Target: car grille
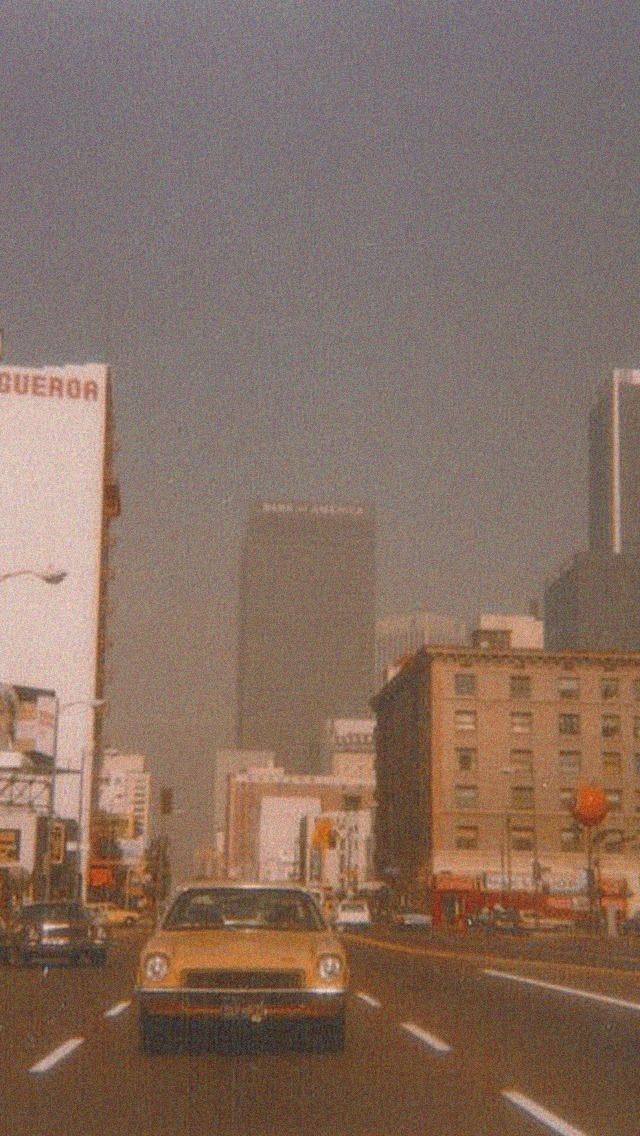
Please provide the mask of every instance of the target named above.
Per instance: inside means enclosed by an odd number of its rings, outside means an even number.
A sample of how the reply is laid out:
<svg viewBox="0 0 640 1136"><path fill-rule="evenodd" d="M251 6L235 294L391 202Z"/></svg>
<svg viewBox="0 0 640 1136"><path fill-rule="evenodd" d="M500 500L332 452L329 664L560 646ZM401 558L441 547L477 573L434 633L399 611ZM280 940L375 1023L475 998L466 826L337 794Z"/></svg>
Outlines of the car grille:
<svg viewBox="0 0 640 1136"><path fill-rule="evenodd" d="M304 984L304 972L295 970L220 970L201 969L184 971L183 984L192 989L264 990L285 989L301 989Z"/></svg>

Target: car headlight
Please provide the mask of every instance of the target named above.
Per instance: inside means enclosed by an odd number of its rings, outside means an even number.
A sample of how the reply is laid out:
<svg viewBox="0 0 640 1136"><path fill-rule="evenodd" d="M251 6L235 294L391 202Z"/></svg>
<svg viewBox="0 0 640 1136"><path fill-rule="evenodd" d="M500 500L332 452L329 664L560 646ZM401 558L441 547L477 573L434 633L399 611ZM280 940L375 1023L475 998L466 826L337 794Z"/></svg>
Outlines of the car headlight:
<svg viewBox="0 0 640 1136"><path fill-rule="evenodd" d="M145 960L143 969L145 977L151 980L160 980L164 978L168 972L169 968L169 960L167 956L161 953L157 953L148 956Z"/></svg>
<svg viewBox="0 0 640 1136"><path fill-rule="evenodd" d="M320 978L324 980L334 980L340 977L344 969L344 965L341 956L332 954L327 954L320 957L317 965Z"/></svg>

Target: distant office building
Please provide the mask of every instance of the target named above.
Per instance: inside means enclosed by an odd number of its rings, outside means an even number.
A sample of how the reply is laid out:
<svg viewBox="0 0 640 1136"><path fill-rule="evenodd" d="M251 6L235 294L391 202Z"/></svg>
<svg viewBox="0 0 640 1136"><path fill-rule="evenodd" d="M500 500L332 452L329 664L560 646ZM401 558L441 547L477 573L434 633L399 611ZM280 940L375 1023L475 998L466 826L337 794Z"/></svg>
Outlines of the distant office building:
<svg viewBox="0 0 640 1136"><path fill-rule="evenodd" d="M589 551L578 554L545 588L545 645L552 650L640 650L640 370L615 370L592 410L589 423Z"/></svg>
<svg viewBox="0 0 640 1136"><path fill-rule="evenodd" d="M396 664L398 660L414 653L423 646L440 644L447 645L468 643L468 629L463 621L433 612L425 610L382 618L376 621L376 661L375 665L376 689L383 685L387 677L387 668Z"/></svg>
<svg viewBox="0 0 640 1136"><path fill-rule="evenodd" d="M323 771L337 776L370 779L374 778L374 767L375 749L374 734L375 720L371 718L361 719L330 719L326 724L323 742L322 759Z"/></svg>
<svg viewBox="0 0 640 1136"><path fill-rule="evenodd" d="M544 639L544 622L533 615L524 616L520 615L489 613L480 615L477 628L472 631L471 641L474 647L482 648L531 649L542 650Z"/></svg>
<svg viewBox="0 0 640 1136"><path fill-rule="evenodd" d="M122 828L128 839L141 840L143 845L148 841L149 827L151 792L151 775L145 769L146 758L139 754L124 754L114 750L106 750L102 762L98 803L100 811L108 815L122 817Z"/></svg>
<svg viewBox="0 0 640 1136"><path fill-rule="evenodd" d="M589 546L592 553L636 554L640 553L640 370L619 370L614 370L591 413L589 421Z"/></svg>
<svg viewBox="0 0 640 1136"><path fill-rule="evenodd" d="M214 827L214 833L223 833L226 827L228 800L228 786L230 776L252 769L260 769L271 768L275 765L275 754L271 751L223 747L216 750L214 784L214 801L213 805Z"/></svg>
<svg viewBox="0 0 640 1136"><path fill-rule="evenodd" d="M549 650L628 651L640 651L640 562L634 558L623 555L583 553L578 555L545 589L545 645Z"/></svg>
<svg viewBox="0 0 640 1136"><path fill-rule="evenodd" d="M320 768L322 735L326 718L367 716L374 678L375 599L375 522L373 510L364 506L263 501L255 507L250 517L242 557L240 586L237 738L238 747L274 750L280 764L291 771L319 772Z"/></svg>

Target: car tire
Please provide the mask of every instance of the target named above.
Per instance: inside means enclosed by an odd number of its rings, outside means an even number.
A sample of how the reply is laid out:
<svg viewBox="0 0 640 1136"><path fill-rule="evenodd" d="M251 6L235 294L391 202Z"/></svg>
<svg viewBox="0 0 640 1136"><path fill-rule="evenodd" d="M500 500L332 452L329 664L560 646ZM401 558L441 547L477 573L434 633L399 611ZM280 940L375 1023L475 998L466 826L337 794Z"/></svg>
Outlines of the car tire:
<svg viewBox="0 0 640 1136"><path fill-rule="evenodd" d="M141 1012L139 1018L139 1041L142 1052L149 1054L156 1054L161 1052L166 1048L168 1037L168 1024L161 1018Z"/></svg>

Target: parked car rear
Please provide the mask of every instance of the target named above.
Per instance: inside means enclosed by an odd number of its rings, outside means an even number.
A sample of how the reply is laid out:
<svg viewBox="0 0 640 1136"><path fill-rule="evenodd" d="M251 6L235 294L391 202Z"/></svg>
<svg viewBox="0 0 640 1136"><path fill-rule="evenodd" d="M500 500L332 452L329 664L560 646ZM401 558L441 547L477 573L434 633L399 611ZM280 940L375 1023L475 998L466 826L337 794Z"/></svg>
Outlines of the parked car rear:
<svg viewBox="0 0 640 1136"><path fill-rule="evenodd" d="M77 902L55 901L31 903L22 907L10 924L7 937L9 959L14 965L27 964L31 962L61 960L76 964L83 961L102 966L107 958L107 930L87 909Z"/></svg>
<svg viewBox="0 0 640 1136"><path fill-rule="evenodd" d="M334 925L339 929L347 927L368 927L371 923L371 914L368 903L364 900L356 899L346 899L339 902L335 908L334 921Z"/></svg>

